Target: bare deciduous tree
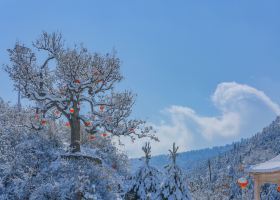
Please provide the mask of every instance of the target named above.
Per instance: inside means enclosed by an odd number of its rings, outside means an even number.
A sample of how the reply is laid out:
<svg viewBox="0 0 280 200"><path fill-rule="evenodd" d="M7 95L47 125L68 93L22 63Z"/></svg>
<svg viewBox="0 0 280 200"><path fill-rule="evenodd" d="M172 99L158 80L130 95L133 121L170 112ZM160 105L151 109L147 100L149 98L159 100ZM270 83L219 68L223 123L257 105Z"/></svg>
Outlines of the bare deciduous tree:
<svg viewBox="0 0 280 200"><path fill-rule="evenodd" d="M57 33L48 34L50 33L43 32L39 39L33 43L33 49L17 42L13 49L8 49L11 63L5 68L11 78L15 83L15 89L22 91L22 96L36 102L37 108L37 114L40 114L41 124L33 125L33 128L39 128L46 123L44 118L50 115L60 118L62 116L67 120L71 130L71 145L73 152L80 151L80 132L82 122L87 132L93 135L101 131L108 133L112 136L130 136L133 141L137 137L150 137L156 140L158 139L151 133L152 128L145 126L145 122L141 120L128 120L134 101L134 96L131 92L127 91L119 93L114 91L115 84L121 81L123 77L120 72L120 60L116 57L115 53L103 55L95 53L90 53L83 45L72 48L66 48L63 40L61 34ZM91 111L87 113L79 110L84 107ZM42 64L38 64L40 60Z"/></svg>

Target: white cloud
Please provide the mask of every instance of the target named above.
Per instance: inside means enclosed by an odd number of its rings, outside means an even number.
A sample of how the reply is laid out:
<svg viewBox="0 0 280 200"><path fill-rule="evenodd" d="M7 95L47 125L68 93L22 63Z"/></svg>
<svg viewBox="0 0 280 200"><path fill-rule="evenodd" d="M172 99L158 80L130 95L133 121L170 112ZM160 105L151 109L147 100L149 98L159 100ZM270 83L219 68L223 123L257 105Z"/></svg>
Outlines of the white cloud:
<svg viewBox="0 0 280 200"><path fill-rule="evenodd" d="M250 106L255 110L261 109L258 106L251 106L255 100L257 100L265 106L265 110L260 112L269 112L279 116L280 112L280 108L279 105L270 99L264 92L250 86L243 84L239 84L235 82L223 82L218 85L211 99L213 103L220 112L219 116L201 116L192 109L188 107L174 105L164 109L164 114L169 116L169 120L165 122L161 122L160 124L153 124L157 131L160 142L158 143L153 142L152 147L152 151L154 155L159 154L166 154L168 149L170 148L173 142L180 146L181 151L189 150L196 147L195 145L202 143L209 143L209 145L214 144L214 140L236 139L240 134L244 125L243 121L246 121L246 117L254 118L253 111L249 109ZM137 141L136 144L130 144L126 145L126 149L131 157L142 156L141 147L144 143L144 140L140 141ZM245 124L248 126L255 126L252 124Z"/></svg>
<svg viewBox="0 0 280 200"><path fill-rule="evenodd" d="M217 87L212 98L212 99L214 103L219 109L226 110L229 108L229 104L233 104L237 101L248 99L254 97L256 97L269 107L275 114L279 115L280 113L280 109L279 105L271 100L264 92L244 84L239 84L235 82L223 82L225 83L220 83Z"/></svg>

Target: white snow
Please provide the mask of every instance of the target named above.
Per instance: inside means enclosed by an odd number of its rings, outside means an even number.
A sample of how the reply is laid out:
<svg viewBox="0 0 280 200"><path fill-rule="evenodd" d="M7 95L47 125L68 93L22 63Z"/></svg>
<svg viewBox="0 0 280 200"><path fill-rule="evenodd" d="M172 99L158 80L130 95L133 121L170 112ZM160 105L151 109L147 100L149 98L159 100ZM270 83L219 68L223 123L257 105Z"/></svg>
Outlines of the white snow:
<svg viewBox="0 0 280 200"><path fill-rule="evenodd" d="M247 171L250 172L271 172L280 171L280 155L279 155L274 158L270 160L263 163L258 164L250 167Z"/></svg>

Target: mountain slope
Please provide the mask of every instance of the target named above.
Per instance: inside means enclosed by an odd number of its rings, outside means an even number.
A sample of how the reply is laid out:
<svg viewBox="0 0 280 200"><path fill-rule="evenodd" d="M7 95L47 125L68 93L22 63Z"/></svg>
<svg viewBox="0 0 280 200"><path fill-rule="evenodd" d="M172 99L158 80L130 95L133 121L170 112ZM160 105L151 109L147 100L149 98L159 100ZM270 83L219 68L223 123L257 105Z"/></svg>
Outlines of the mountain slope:
<svg viewBox="0 0 280 200"><path fill-rule="evenodd" d="M280 154L280 117L278 117L272 123L254 136L248 139L244 139L239 142L233 144L233 148L232 149L221 154L214 158L210 159L211 179L210 178L210 170L207 162L202 163L196 168L188 172L190 186L194 199L204 200L205 199L253 199L253 181L244 170L251 165L257 164L268 160ZM274 185L267 184L262 187L262 199L267 199L280 200L280 195L276 190L276 186ZM243 191L237 186L237 179L244 176L247 177L249 181L249 185L247 190Z"/></svg>

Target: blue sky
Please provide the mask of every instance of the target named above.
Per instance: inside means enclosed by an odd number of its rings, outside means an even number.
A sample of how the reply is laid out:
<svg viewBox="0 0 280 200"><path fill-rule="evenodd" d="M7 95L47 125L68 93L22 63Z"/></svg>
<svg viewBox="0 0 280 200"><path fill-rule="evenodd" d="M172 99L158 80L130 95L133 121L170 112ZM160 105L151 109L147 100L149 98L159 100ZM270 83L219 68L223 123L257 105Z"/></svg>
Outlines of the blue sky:
<svg viewBox="0 0 280 200"><path fill-rule="evenodd" d="M29 44L38 37L41 31L61 31L69 45L82 42L91 50L103 53L110 52L114 47L122 61L122 71L125 77L119 88L131 89L138 94L133 116L145 119L156 127L162 144L155 144L154 154L163 153L170 145L171 139L179 142L182 151L216 145L220 145L250 136L274 119L278 111L277 107L280 102L280 11L280 1L217 1L150 1L146 0L138 1L65 1L0 1L0 64L9 63L6 49L12 47L17 40ZM15 94L12 90L12 83L2 69L0 75L0 96L5 100L15 102ZM131 156L139 156L139 148L128 146L127 150ZM262 91L272 102L262 96ZM212 98L215 93L217 98Z"/></svg>

